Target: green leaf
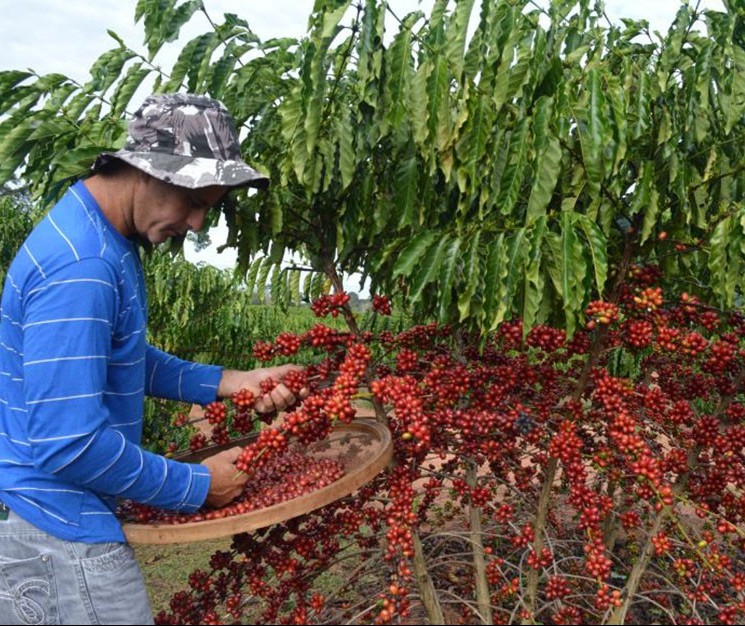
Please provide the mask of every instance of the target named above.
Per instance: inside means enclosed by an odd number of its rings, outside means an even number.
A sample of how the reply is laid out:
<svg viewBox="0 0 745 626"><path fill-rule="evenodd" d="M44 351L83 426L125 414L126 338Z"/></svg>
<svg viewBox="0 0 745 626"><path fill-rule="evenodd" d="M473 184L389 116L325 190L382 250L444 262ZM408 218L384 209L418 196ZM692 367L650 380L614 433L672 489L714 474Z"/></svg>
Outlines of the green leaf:
<svg viewBox="0 0 745 626"><path fill-rule="evenodd" d="M539 155L536 165L537 170L533 185L528 202L527 213L527 223L531 223L538 217L547 213L552 198L562 169L562 151L560 141L556 136L551 136L548 140L545 150Z"/></svg>
<svg viewBox="0 0 745 626"><path fill-rule="evenodd" d="M421 259L422 256L439 235L436 231L422 231L415 236L404 248L401 252L393 267L392 277L400 276L407 277L411 276L413 270Z"/></svg>
<svg viewBox="0 0 745 626"><path fill-rule="evenodd" d="M653 184L649 190L649 196L647 205L644 211L644 217L640 241L642 243L646 242L657 225L657 221L660 213L659 194L656 187Z"/></svg>
<svg viewBox="0 0 745 626"><path fill-rule="evenodd" d="M270 285L270 292L272 305L278 307L282 312L287 310L288 291L287 288L286 273L279 264L274 266L274 270L272 274Z"/></svg>
<svg viewBox="0 0 745 626"><path fill-rule="evenodd" d="M211 74L212 67L211 62L212 56L217 47L223 43L215 32L209 32L201 37L194 51L194 55L192 59L195 64L189 73L189 91L204 92L211 82L212 77Z"/></svg>
<svg viewBox="0 0 745 626"><path fill-rule="evenodd" d="M283 207L280 203L271 203L269 207L270 212L271 234L276 235L282 232L284 220L283 217L284 212Z"/></svg>
<svg viewBox="0 0 745 626"><path fill-rule="evenodd" d="M298 270L290 270L289 275L289 287L290 301L295 304L299 305L301 302L300 286L300 282L301 272Z"/></svg>
<svg viewBox="0 0 745 626"><path fill-rule="evenodd" d="M462 192L467 193L472 185L480 183L482 177L481 173L483 166L493 156L487 153L490 140L494 131L494 115L493 108L488 100L477 90L471 90L468 96L469 114L456 148L463 169L468 171L468 179L462 179L459 183Z"/></svg>
<svg viewBox="0 0 745 626"><path fill-rule="evenodd" d="M488 242L484 273L484 308L486 328L492 331L500 324L495 317L505 295L505 279L507 275L507 252L504 233L500 233L496 238Z"/></svg>
<svg viewBox="0 0 745 626"><path fill-rule="evenodd" d="M401 228L418 224L418 196L419 166L417 158L411 157L402 161L399 165L396 171L394 192L395 204L400 215L397 227Z"/></svg>
<svg viewBox="0 0 745 626"><path fill-rule="evenodd" d="M459 318L461 322L472 314L472 310L475 306L474 297L482 277L480 250L480 245L481 231L477 230L471 237L468 251L463 259L462 273L465 285L461 288L458 300Z"/></svg>
<svg viewBox="0 0 745 626"><path fill-rule="evenodd" d="M348 109L345 107L341 107L336 120L336 129L338 144L338 163L342 189L346 189L351 183L354 177L356 165L353 141L354 133Z"/></svg>
<svg viewBox="0 0 745 626"><path fill-rule="evenodd" d="M741 120L745 110L745 50L741 47L737 45L733 45L731 50L734 67L728 72L731 81L729 93L728 105L726 109L726 120L724 130L725 135L729 135L736 123Z"/></svg>
<svg viewBox="0 0 745 626"><path fill-rule="evenodd" d="M447 59L444 54L438 54L436 58L428 87L428 118L430 137L434 137L437 150L443 151L450 142L451 132L450 107L450 98L449 87L451 78L448 66Z"/></svg>
<svg viewBox="0 0 745 626"><path fill-rule="evenodd" d="M33 74L27 71L12 70L8 71L0 71L0 108L0 112L4 112L6 109L6 100L5 96L25 80L33 76Z"/></svg>
<svg viewBox="0 0 745 626"><path fill-rule="evenodd" d="M710 249L708 259L708 267L710 272L713 291L719 298L720 306L725 307L731 306L734 299L734 294L730 288L728 257L729 241L732 235L734 223L732 217L726 217L717 224L710 239Z"/></svg>
<svg viewBox="0 0 745 626"><path fill-rule="evenodd" d="M561 270L561 261L562 257L561 248L561 236L557 233L549 231L544 235L544 257L546 261L544 267L550 278L556 292L563 301L564 297L563 289L564 289Z"/></svg>
<svg viewBox="0 0 745 626"><path fill-rule="evenodd" d="M460 257L461 238L454 237L444 252L444 256L441 268L441 273L439 281L439 298L440 298L438 319L442 321L450 320L452 318L450 309L456 280L456 274Z"/></svg>
<svg viewBox="0 0 745 626"><path fill-rule="evenodd" d="M104 151L108 149L108 146L82 146L56 155L51 161L51 165L55 167L55 176L58 178L79 177L89 171L92 164L96 157Z"/></svg>
<svg viewBox="0 0 745 626"><path fill-rule="evenodd" d="M105 92L119 77L126 62L135 56L134 52L126 48L119 47L107 51L101 54L91 67L90 71L91 79L86 86L87 89L92 91Z"/></svg>
<svg viewBox="0 0 745 626"><path fill-rule="evenodd" d="M633 110L633 121L631 135L632 139L638 139L645 136L649 132L650 124L650 110L653 100L650 96L651 80L647 72L642 71L638 73L638 79L634 81L636 85L635 96L635 106Z"/></svg>
<svg viewBox="0 0 745 626"><path fill-rule="evenodd" d="M169 79L163 86L163 93L177 92L181 89L184 80L191 68L195 53L201 39L198 37L188 42L180 52L174 65L171 70Z"/></svg>
<svg viewBox="0 0 745 626"><path fill-rule="evenodd" d="M188 0L176 7L178 0L138 0L135 11L135 23L144 17L145 42L148 48L149 60L153 59L164 43L177 40L181 28L193 15L197 10L202 8L202 0Z"/></svg>
<svg viewBox="0 0 745 626"><path fill-rule="evenodd" d="M494 319L491 327L496 328L506 319L506 315L513 310L513 301L518 285L522 284L529 245L527 238L527 229L524 227L517 230L507 238L507 253L505 267L503 271L505 288L503 298L499 301Z"/></svg>
<svg viewBox="0 0 745 626"><path fill-rule="evenodd" d="M509 142L509 148L507 164L503 171L499 186L500 192L496 203L502 215L511 215L519 196L525 173L525 168L527 164L529 118L522 117L516 124Z"/></svg>
<svg viewBox="0 0 745 626"><path fill-rule="evenodd" d="M41 139L45 139L50 137L57 138L71 132L75 131L76 128L68 119L52 118L44 120L32 131L28 137L28 141L37 141Z"/></svg>
<svg viewBox="0 0 745 626"><path fill-rule="evenodd" d="M256 284L259 271L265 260L263 257L259 257L252 262L248 268L245 280L246 291L251 297L258 286ZM260 298L261 294L259 294Z"/></svg>
<svg viewBox="0 0 745 626"><path fill-rule="evenodd" d="M429 78L435 68L430 60L425 60L416 71L409 94L409 111L414 112L411 116L411 122L413 130L413 136L417 145L424 147L429 133L429 118L430 112L428 90L428 86Z"/></svg>
<svg viewBox="0 0 745 626"><path fill-rule="evenodd" d="M304 125L304 115L302 95L299 87L287 95L280 109L282 138L287 145L285 153L288 162L300 182L304 179L304 173L308 158L308 153ZM286 182L286 176L282 177Z"/></svg>
<svg viewBox="0 0 745 626"><path fill-rule="evenodd" d="M597 224L582 214L576 214L577 221L585 237L592 264L598 296L602 297L608 273L608 263L607 238Z"/></svg>
<svg viewBox="0 0 745 626"><path fill-rule="evenodd" d="M519 98L526 83L529 78L531 55L530 47L532 36L527 36L519 29L515 29L514 38L522 37L522 41L516 41L511 37L505 48L506 52L503 57L496 77L493 98L497 113L506 103ZM514 47L510 47L514 40ZM513 61L513 54L517 56Z"/></svg>
<svg viewBox="0 0 745 626"><path fill-rule="evenodd" d="M552 114L552 99L543 97L537 107L535 126L536 145L540 147L540 152L536 155L533 177L533 182L527 208L526 225L530 224L546 213L561 172L562 158L562 153L560 141L553 133L550 127L550 118Z"/></svg>
<svg viewBox="0 0 745 626"><path fill-rule="evenodd" d="M118 116L123 115L133 96L144 80L151 72L151 68L142 68L142 63L139 62L132 65L128 70L125 76L121 79L114 92L111 99L112 105L112 116Z"/></svg>
<svg viewBox="0 0 745 626"><path fill-rule="evenodd" d="M457 4L447 27L445 49L450 70L456 79L460 81L464 66L464 60L466 38L474 2L474 0L461 0Z"/></svg>
<svg viewBox="0 0 745 626"><path fill-rule="evenodd" d="M339 23L344 14L347 10L348 6L348 2L339 2L337 7L330 11L326 11L323 13L320 31L320 38L326 40L333 39L337 34L339 27Z"/></svg>
<svg viewBox="0 0 745 626"><path fill-rule="evenodd" d="M561 216L561 242L559 263L561 279L561 288L560 293L563 299L563 307L565 315L568 334L572 334L575 328L577 315L581 311L583 302L583 294L582 283L586 273L581 243L578 239L574 230L575 214L568 212L563 212Z"/></svg>
<svg viewBox="0 0 745 626"><path fill-rule="evenodd" d="M357 37L357 72L358 84L356 88L361 103L377 109L380 90L380 81L383 63L383 52L381 44L385 34L385 21L386 7L375 0L366 0L359 25L359 31Z"/></svg>
<svg viewBox="0 0 745 626"><path fill-rule="evenodd" d="M271 269L275 264L270 257L265 257L257 274L256 283L256 289L258 293L259 300L262 302L266 302L266 290L268 277Z"/></svg>
<svg viewBox="0 0 745 626"><path fill-rule="evenodd" d="M644 161L641 166L641 171L637 178L636 186L633 193L629 208L629 216L634 216L647 210L650 202L655 172L655 163L652 161Z"/></svg>
<svg viewBox="0 0 745 626"><path fill-rule="evenodd" d="M588 102L585 108L580 109L580 118L578 126L583 163L587 176L588 188L595 198L599 196L604 177L603 148L603 142L607 132L607 125L604 114L605 101L600 71L596 69L591 69L588 74L588 89L587 98Z"/></svg>
<svg viewBox="0 0 745 626"><path fill-rule="evenodd" d="M234 40L230 40L226 46L221 57L214 64L212 68L209 84L207 91L214 96L218 96L222 94L228 82L241 55L254 47L249 45L239 47Z"/></svg>
<svg viewBox="0 0 745 626"><path fill-rule="evenodd" d="M418 302L422 296L426 287L432 283L436 283L440 276L440 269L444 260L446 255L446 251L451 243L450 238L446 233L428 249L412 277L409 293L409 301L413 304Z"/></svg>
<svg viewBox="0 0 745 626"><path fill-rule="evenodd" d="M114 31L111 29L107 29L107 34L119 44L119 45L123 47L126 45L122 38Z"/></svg>
<svg viewBox="0 0 745 626"><path fill-rule="evenodd" d="M412 58L412 37L410 17L406 17L401 29L394 39L386 55L387 60L386 65L387 69L385 86L387 98L388 118L394 131L400 130L407 120L407 105L414 73Z"/></svg>
<svg viewBox="0 0 745 626"><path fill-rule="evenodd" d="M0 139L0 181L4 182L10 178L15 171L23 162L28 138L34 130L30 124L22 124L16 126Z"/></svg>
<svg viewBox="0 0 745 626"><path fill-rule="evenodd" d="M544 280L541 271L541 254L547 221L545 216L540 216L536 221L530 234L530 249L526 264L525 278L524 283L523 313L524 333L529 330L535 322L537 312L540 308L544 292Z"/></svg>
<svg viewBox="0 0 745 626"><path fill-rule="evenodd" d="M608 87L607 98L612 114L612 121L608 122L608 131L609 135L604 150L606 157L606 175L610 177L609 187L617 193L620 191L621 177L617 175L624 164L627 150L628 120L629 116L627 98L623 85L617 76L608 76L607 81Z"/></svg>
<svg viewBox="0 0 745 626"><path fill-rule="evenodd" d="M93 94L85 92L77 92L67 103L62 112L65 118L69 120L77 120L96 98Z"/></svg>

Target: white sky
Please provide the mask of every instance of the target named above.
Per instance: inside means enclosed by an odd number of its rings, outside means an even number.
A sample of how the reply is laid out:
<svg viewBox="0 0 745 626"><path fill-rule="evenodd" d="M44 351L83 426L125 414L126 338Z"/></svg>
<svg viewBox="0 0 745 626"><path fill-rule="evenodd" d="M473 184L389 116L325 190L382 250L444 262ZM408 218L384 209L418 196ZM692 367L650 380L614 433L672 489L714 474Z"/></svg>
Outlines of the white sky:
<svg viewBox="0 0 745 626"><path fill-rule="evenodd" d="M118 45L107 35L107 29L114 30L131 48L144 53L142 24L134 25L135 0L0 0L0 70L31 68L39 73L59 72L82 82L87 80L89 67L101 53ZM234 13L247 21L250 27L262 40L274 37L301 37L306 33L307 18L312 9L313 0L202 0L208 12L217 23L225 12ZM605 0L606 12L613 21L621 17L649 20L652 30L666 31L683 0ZM198 255L187 249L187 258L205 261L223 267L233 267L235 256L230 249L218 256L211 248ZM398 15L402 16L420 7L428 14L433 0L390 0L390 5ZM203 15L196 15L190 24L182 29L181 42L208 30L208 24ZM181 45L168 44L157 57L166 70L170 68ZM699 7L723 10L722 0L700 0ZM213 242L222 243L225 239L224 231L218 227L211 234Z"/></svg>

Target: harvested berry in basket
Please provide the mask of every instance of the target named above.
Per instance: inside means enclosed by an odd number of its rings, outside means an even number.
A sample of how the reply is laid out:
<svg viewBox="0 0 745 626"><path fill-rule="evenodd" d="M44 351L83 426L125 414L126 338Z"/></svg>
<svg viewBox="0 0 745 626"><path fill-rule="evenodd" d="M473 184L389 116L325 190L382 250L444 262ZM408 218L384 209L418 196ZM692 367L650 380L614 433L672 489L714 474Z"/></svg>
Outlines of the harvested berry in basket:
<svg viewBox="0 0 745 626"><path fill-rule="evenodd" d="M216 509L203 509L193 514L186 514L158 509L130 501L124 501L119 505L118 516L123 522L145 524L184 524L224 518L259 510L311 493L329 485L341 478L345 474L343 462L328 458L315 458L296 448L287 450L279 454L267 458L266 462L253 472L241 495L229 505Z"/></svg>

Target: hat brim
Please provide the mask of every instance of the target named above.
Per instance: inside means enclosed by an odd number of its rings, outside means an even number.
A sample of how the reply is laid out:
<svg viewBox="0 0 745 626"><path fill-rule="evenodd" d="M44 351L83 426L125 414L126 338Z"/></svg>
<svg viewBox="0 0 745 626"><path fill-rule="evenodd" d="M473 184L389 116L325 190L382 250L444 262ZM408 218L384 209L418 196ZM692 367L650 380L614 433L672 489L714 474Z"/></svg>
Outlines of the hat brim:
<svg viewBox="0 0 745 626"><path fill-rule="evenodd" d="M220 160L201 157L189 157L156 152L139 152L120 150L121 151L101 153L92 166L93 172L113 158L119 159L162 181L178 186L193 189L215 185L233 187L253 187L263 189L269 185L269 179L240 160Z"/></svg>

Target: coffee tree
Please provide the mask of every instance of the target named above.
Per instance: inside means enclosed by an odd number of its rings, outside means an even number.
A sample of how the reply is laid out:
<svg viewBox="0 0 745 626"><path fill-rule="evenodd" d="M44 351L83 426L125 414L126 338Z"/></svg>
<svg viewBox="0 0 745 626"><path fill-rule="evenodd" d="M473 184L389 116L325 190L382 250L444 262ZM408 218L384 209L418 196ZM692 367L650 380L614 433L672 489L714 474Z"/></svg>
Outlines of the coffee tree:
<svg viewBox="0 0 745 626"><path fill-rule="evenodd" d="M0 189L0 280L4 281L6 273L15 253L31 230L38 216L38 212L29 201L23 189L9 186Z"/></svg>
<svg viewBox="0 0 745 626"><path fill-rule="evenodd" d="M362 395L394 434L396 453L392 468L355 497L266 532L234 537L233 552L216 554L208 570L196 572L161 621L204 623L248 617L269 622L387 622L419 611L431 622L739 623L742 619L745 577L742 562L744 508L742 300L745 67L742 8L730 0L722 13L682 5L666 36L652 34L643 20L608 24L598 7L580 2L436 1L429 14L397 15L394 2L317 0L304 38L262 41L238 15L227 15L186 45L168 73L156 65L157 53L203 5L195 2L140 0L136 16L144 25L147 53L139 54L122 42L95 62L87 85L59 76L1 73L0 177L21 168L39 198L51 199L101 151L123 142L123 114L139 85L150 79L159 91L190 90L222 99L245 129L244 156L274 181L267 193L238 195L225 209L230 231L226 245L235 246L250 284L288 293L326 281L335 291L315 303L317 314L339 314L349 322L345 333L325 326L254 348L264 360L308 350L320 359L313 394L265 438L322 436L335 420L351 418ZM369 277L381 314L394 294L424 324L396 335L361 326L344 302L343 276L354 271ZM351 585L323 594L312 585L319 576L350 559L357 565L344 573ZM282 261L289 252L301 255L308 267L288 268Z"/></svg>

